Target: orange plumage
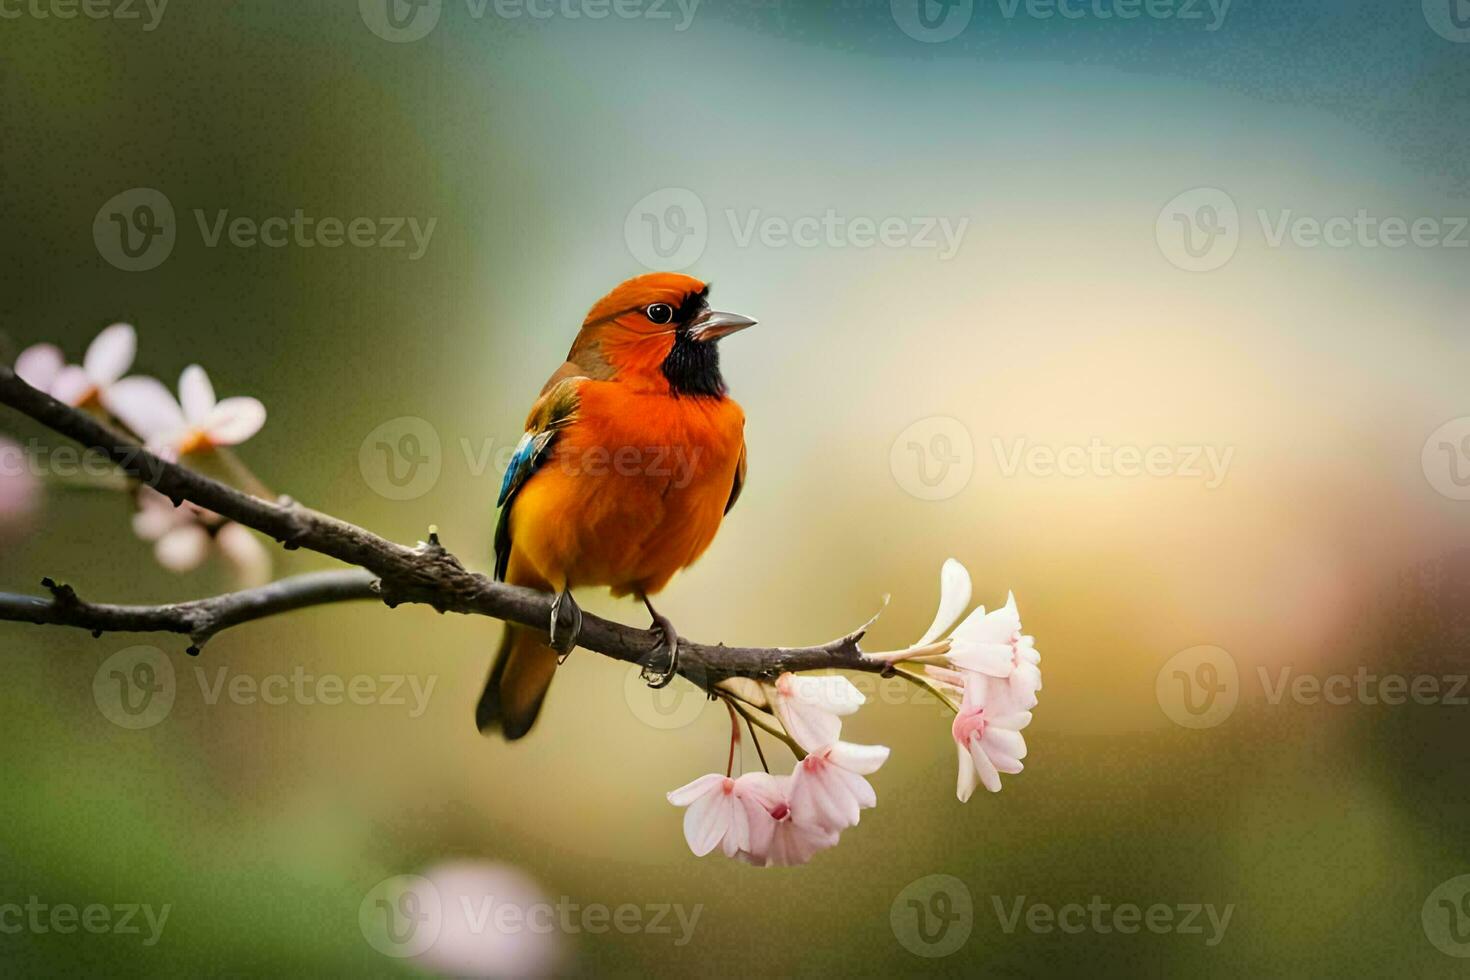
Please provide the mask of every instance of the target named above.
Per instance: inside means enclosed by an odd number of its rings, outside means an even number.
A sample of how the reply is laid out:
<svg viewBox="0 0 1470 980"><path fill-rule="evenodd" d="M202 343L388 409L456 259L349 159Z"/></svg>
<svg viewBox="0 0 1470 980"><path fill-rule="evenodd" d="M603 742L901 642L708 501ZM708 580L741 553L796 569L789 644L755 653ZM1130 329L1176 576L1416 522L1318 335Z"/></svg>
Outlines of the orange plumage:
<svg viewBox="0 0 1470 980"><path fill-rule="evenodd" d="M496 539L497 575L510 583L558 592L585 586L609 586L614 595L652 596L707 549L742 485L745 466L742 410L726 393L718 362L718 339L754 322L707 309L707 285L689 276L658 272L626 281L593 306L564 363L542 389L502 488L502 512ZM510 626L476 713L481 730L501 729L508 738L520 738L533 724L558 659L541 632Z"/></svg>

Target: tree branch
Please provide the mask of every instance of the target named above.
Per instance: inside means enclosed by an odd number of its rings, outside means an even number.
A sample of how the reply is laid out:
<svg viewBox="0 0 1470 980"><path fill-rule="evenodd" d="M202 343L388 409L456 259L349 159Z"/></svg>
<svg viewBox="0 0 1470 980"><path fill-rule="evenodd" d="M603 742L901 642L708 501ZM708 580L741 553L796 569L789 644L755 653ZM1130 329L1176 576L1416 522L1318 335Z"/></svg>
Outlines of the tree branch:
<svg viewBox="0 0 1470 980"><path fill-rule="evenodd" d="M414 548L399 545L362 528L301 505L285 497L271 503L157 457L80 410L65 405L24 383L8 366L0 365L0 402L88 448L105 453L121 470L179 503L187 501L274 538L289 549L305 548L364 570L299 575L263 587L190 602L156 606L114 606L84 602L68 587L54 585L52 599L0 594L0 619L77 627L94 631L161 631L190 634L197 649L210 636L227 627L282 612L331 602L377 597L390 606L422 602L442 612L482 615L537 628L547 626L552 595L496 581L468 570L431 535L430 543ZM890 665L866 657L858 646L866 627L819 647L761 648L702 644L680 638L679 673L705 689L727 677L773 678L783 672L831 668L883 673ZM586 614L577 645L621 661L659 667L659 634Z"/></svg>
<svg viewBox="0 0 1470 980"><path fill-rule="evenodd" d="M356 569L309 573L283 579L259 587L193 601L159 605L121 605L90 603L81 599L71 587L46 579L41 583L53 593L51 599L0 592L0 619L40 624L70 626L93 631L96 636L104 632L169 632L189 635L192 642L190 653L196 653L210 637L231 626L302 608L336 602L379 598L374 577L366 571Z"/></svg>

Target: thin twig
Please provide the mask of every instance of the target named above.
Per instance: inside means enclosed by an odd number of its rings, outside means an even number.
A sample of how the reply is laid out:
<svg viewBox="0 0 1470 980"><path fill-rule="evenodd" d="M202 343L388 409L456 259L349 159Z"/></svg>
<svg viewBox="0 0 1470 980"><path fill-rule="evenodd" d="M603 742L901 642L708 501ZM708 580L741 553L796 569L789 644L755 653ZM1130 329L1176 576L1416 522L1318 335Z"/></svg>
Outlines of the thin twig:
<svg viewBox="0 0 1470 980"><path fill-rule="evenodd" d="M53 593L51 599L0 592L0 619L47 625L69 626L93 631L94 635L110 632L169 632L189 635L191 642L189 653L197 653L210 637L231 626L302 608L337 602L379 598L373 576L362 570L314 572L286 578L258 587L199 600L159 605L123 605L90 603L80 598L72 588L47 579L42 583Z"/></svg>

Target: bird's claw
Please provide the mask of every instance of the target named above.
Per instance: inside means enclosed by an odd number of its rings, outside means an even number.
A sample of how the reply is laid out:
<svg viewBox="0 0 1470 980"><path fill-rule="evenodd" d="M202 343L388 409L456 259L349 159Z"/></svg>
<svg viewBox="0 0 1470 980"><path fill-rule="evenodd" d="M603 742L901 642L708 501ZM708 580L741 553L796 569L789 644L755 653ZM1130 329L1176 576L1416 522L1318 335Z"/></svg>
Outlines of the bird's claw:
<svg viewBox="0 0 1470 980"><path fill-rule="evenodd" d="M551 606L549 628L549 644L558 654L558 665L562 664L575 648L581 632L583 621L582 611L571 595L570 590L563 590L556 595ZM564 604L568 607L571 620L570 629L565 631L559 629L560 614Z"/></svg>
<svg viewBox="0 0 1470 980"><path fill-rule="evenodd" d="M651 689L658 690L668 686L678 672L678 634L671 621L665 616L657 612L645 597L644 602L654 621L652 625L662 633L662 642L644 659L641 676ZM668 662L666 669L660 672L653 668L660 650L667 650Z"/></svg>

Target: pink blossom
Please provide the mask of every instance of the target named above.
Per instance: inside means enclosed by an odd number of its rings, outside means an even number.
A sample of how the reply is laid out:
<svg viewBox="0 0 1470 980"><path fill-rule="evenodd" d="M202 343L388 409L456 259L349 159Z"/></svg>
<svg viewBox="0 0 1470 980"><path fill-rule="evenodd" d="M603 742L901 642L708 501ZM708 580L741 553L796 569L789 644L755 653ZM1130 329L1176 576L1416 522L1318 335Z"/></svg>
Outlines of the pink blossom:
<svg viewBox="0 0 1470 980"><path fill-rule="evenodd" d="M55 345L43 343L29 347L21 353L15 364L15 373L28 384L69 405L82 406L101 401L105 406L111 390L131 366L136 354L136 333L133 327L124 323L116 323L101 331L88 347L81 365L67 365L61 351Z"/></svg>
<svg viewBox="0 0 1470 980"><path fill-rule="evenodd" d="M1036 692L1043 686L1039 668L1040 658L1032 637L1023 635L1020 619L1013 594L1008 594L1006 606L988 613L983 606L977 608L953 631L948 659L952 666L993 677L1006 680L1016 704L1029 710L1037 704Z"/></svg>
<svg viewBox="0 0 1470 980"><path fill-rule="evenodd" d="M770 815L750 789L750 775L735 779L713 772L667 794L670 803L685 807L684 831L687 842L695 856L705 856L718 845L728 857L753 848L752 837L760 844L770 836L772 821Z"/></svg>
<svg viewBox="0 0 1470 980"><path fill-rule="evenodd" d="M218 400L206 372L197 365L189 365L181 375L177 401L164 385L152 378L138 377L125 379L113 387L105 407L145 442L149 449L171 458L242 443L259 431L266 419L265 407L254 397L234 397Z"/></svg>
<svg viewBox="0 0 1470 980"><path fill-rule="evenodd" d="M499 863L455 861L430 868L423 873L422 887L432 893L421 897L421 907L434 911L426 927L438 926L433 942L410 962L440 975L460 977L550 977L566 972L566 937L558 926L555 901L531 878L517 867Z"/></svg>
<svg viewBox="0 0 1470 980"><path fill-rule="evenodd" d="M736 854L740 859L760 867L805 865L818 852L836 846L840 834L813 823L798 820L789 796L794 777L778 777L762 772L747 774L741 778L750 797L759 803L769 817L769 821L752 821L751 847Z"/></svg>
<svg viewBox="0 0 1470 980"><path fill-rule="evenodd" d="M827 831L839 832L858 823L861 809L876 807L876 793L864 776L876 772L888 758L890 751L886 746L859 745L838 741L820 750L809 754L797 766L791 777L789 788L789 801L797 822L810 824Z"/></svg>
<svg viewBox="0 0 1470 980"><path fill-rule="evenodd" d="M243 588L264 584L271 578L271 558L261 541L247 529L187 502L175 507L169 499L145 485L138 490L138 508L132 519L134 531L140 539L153 543L155 557L164 568L180 574L195 570L206 560L214 546L231 567L238 584Z"/></svg>
<svg viewBox="0 0 1470 980"><path fill-rule="evenodd" d="M1000 792L1000 773L1020 774L1027 751L1021 732L1032 720L1031 713L1018 707L1012 700L1007 686L993 684L986 676L972 674L966 678L963 701L952 725L952 735L957 746L959 765L957 795L961 802L967 802L978 782L991 792Z"/></svg>
<svg viewBox="0 0 1470 980"><path fill-rule="evenodd" d="M23 530L38 507L40 498L40 483L32 470L23 447L7 439L0 438L0 540L9 532Z"/></svg>
<svg viewBox="0 0 1470 980"><path fill-rule="evenodd" d="M837 740L841 729L840 717L854 713L867 700L847 678L837 675L803 676L788 672L780 675L775 684L771 700L775 713L788 734L805 750L812 751L828 746Z"/></svg>

